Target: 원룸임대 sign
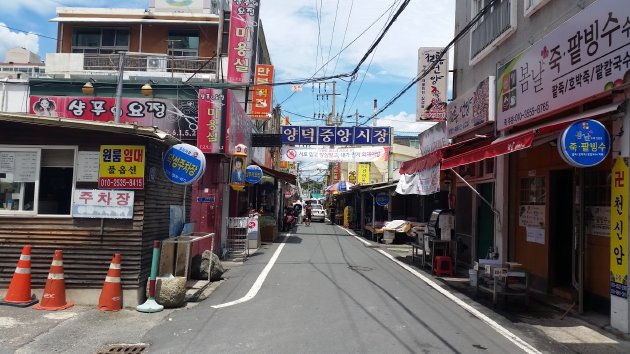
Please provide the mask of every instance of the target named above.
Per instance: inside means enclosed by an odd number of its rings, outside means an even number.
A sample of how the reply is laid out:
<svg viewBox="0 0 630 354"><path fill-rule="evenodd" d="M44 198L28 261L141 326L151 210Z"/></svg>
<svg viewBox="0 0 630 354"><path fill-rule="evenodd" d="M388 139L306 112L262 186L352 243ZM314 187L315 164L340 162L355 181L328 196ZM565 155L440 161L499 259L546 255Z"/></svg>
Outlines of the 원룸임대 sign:
<svg viewBox="0 0 630 354"><path fill-rule="evenodd" d="M560 142L558 145L561 155L568 164L575 167L589 167L597 165L604 161L611 148L611 141L610 136L605 126L597 120L582 120L569 125L560 137Z"/></svg>
<svg viewBox="0 0 630 354"><path fill-rule="evenodd" d="M145 152L145 147L132 145L101 145L100 150L98 187L104 189L144 189Z"/></svg>
<svg viewBox="0 0 630 354"><path fill-rule="evenodd" d="M319 126L282 126L282 143L288 145L390 145L392 131L392 127L341 127Z"/></svg>
<svg viewBox="0 0 630 354"><path fill-rule="evenodd" d="M173 183L185 185L190 184L198 180L202 176L205 169L205 157L201 150L194 146L187 144L177 144L168 149L163 158L163 169L167 178Z"/></svg>

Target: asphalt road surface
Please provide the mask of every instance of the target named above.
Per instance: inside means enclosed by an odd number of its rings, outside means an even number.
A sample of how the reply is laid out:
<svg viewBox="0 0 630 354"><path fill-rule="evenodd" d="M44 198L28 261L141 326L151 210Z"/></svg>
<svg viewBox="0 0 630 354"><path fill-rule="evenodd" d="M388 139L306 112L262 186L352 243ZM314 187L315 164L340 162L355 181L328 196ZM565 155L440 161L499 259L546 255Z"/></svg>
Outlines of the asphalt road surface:
<svg viewBox="0 0 630 354"><path fill-rule="evenodd" d="M192 310L174 313L171 320L155 327L144 336L143 342L150 343L150 353L512 353L565 352L567 348L555 344L528 326L522 326L499 316L459 294L453 295L432 281L432 277L426 273L403 267L392 258L336 226L313 222L310 228L300 224L297 231L279 239L275 244L263 246L241 266L225 273L226 281L206 300Z"/></svg>

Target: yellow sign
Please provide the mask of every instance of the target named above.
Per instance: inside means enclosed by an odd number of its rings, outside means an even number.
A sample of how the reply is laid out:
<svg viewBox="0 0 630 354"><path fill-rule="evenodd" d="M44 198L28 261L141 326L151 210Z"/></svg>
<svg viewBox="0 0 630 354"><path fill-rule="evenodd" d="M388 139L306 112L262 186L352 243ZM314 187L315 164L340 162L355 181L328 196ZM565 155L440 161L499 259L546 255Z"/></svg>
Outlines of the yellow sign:
<svg viewBox="0 0 630 354"><path fill-rule="evenodd" d="M369 184L370 174L370 163L359 163L357 183L360 184Z"/></svg>
<svg viewBox="0 0 630 354"><path fill-rule="evenodd" d="M145 146L119 145L101 145L99 163L99 179L98 184L101 189L144 189L145 154Z"/></svg>
<svg viewBox="0 0 630 354"><path fill-rule="evenodd" d="M350 228L352 225L353 219L352 221L353 213L353 207L351 206L347 206L344 208L343 219L344 217L343 223L345 228Z"/></svg>
<svg viewBox="0 0 630 354"><path fill-rule="evenodd" d="M629 171L627 163L624 158L617 158L612 171L612 178L611 185L612 189L611 198L611 222L610 230L611 234L610 247L610 294L616 296L626 299L628 298L628 249L624 249L628 243L628 209Z"/></svg>

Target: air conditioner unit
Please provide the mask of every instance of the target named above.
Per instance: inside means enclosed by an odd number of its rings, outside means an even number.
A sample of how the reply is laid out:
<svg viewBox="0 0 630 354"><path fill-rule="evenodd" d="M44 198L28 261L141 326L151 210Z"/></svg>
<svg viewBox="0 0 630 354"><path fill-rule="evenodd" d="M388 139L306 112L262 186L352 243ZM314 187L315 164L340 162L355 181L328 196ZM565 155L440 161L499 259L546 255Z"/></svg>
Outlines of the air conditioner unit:
<svg viewBox="0 0 630 354"><path fill-rule="evenodd" d="M148 56L147 59L147 71L158 72L165 72L167 67L167 59L166 57L154 56Z"/></svg>

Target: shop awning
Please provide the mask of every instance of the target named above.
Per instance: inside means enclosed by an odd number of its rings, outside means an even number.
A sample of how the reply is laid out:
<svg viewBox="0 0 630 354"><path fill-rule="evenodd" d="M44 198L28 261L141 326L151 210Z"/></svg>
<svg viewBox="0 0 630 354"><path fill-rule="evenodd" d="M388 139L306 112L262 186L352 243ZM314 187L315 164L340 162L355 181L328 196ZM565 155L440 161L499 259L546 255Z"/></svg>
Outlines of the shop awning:
<svg viewBox="0 0 630 354"><path fill-rule="evenodd" d="M424 156L418 157L401 163L399 170L399 174L412 174L435 166L441 162L446 152L463 145L487 137L484 135L478 135L472 138L443 147Z"/></svg>
<svg viewBox="0 0 630 354"><path fill-rule="evenodd" d="M523 132L499 138L484 146L442 160L441 165L441 170L445 170L464 165L480 161L485 159L503 155L531 147L534 141L535 137L557 132L565 128L576 120L593 118L616 111L621 104L618 103L608 105L586 112L569 116L550 123L534 127Z"/></svg>
<svg viewBox="0 0 630 354"><path fill-rule="evenodd" d="M262 166L259 165L263 171L265 173L271 176L289 183L293 185L297 185L297 179L295 175L275 170Z"/></svg>

